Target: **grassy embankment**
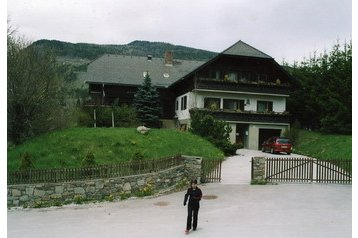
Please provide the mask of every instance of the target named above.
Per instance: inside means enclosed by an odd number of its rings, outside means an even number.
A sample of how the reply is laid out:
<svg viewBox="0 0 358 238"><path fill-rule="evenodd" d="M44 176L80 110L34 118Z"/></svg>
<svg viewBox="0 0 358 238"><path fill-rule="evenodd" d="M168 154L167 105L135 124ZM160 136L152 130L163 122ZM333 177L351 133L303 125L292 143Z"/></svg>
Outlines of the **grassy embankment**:
<svg viewBox="0 0 358 238"><path fill-rule="evenodd" d="M210 159L224 159L223 153L206 140L190 133L167 129L151 129L148 135L143 135L138 133L135 128L73 128L64 130L52 132L30 140L13 148L8 148L7 165L8 170L18 170L20 163L22 154L28 152L31 156L35 168L45 168L80 167L82 161L88 152L93 152L97 164L107 164L116 163L133 159L136 153L142 155L144 159L154 159L167 157L179 154L200 156Z"/></svg>
<svg viewBox="0 0 358 238"><path fill-rule="evenodd" d="M308 156L326 160L327 159L345 159L352 160L352 135L339 135L323 134L316 132L309 131L303 130L299 130L299 137L297 142L294 146L294 153L296 153Z"/></svg>

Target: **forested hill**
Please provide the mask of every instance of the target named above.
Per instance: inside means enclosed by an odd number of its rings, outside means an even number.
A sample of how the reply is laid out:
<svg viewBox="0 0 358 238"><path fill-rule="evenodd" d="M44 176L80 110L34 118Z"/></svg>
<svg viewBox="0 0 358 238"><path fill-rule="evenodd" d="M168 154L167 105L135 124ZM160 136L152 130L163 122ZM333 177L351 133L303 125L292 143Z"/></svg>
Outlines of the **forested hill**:
<svg viewBox="0 0 358 238"><path fill-rule="evenodd" d="M82 43L71 43L54 40L40 40L35 42L31 45L40 48L50 48L57 57L76 58L87 59L92 60L104 54L117 54L139 56L145 56L149 54L155 57L162 58L166 50L170 50L174 52L174 59L196 60L208 60L218 53L183 46L160 42L138 41L134 41L128 44L122 45L106 45Z"/></svg>

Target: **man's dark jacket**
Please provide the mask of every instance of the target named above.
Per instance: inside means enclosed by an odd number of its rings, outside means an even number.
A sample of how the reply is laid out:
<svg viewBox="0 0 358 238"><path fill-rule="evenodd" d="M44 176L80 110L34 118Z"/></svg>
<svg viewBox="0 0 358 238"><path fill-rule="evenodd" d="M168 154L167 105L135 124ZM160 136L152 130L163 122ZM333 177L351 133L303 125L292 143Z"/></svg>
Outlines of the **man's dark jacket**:
<svg viewBox="0 0 358 238"><path fill-rule="evenodd" d="M184 204L185 206L189 197L189 206L199 206L199 201L201 200L202 196L202 191L198 187L194 190L193 188L189 188L186 193L184 199Z"/></svg>

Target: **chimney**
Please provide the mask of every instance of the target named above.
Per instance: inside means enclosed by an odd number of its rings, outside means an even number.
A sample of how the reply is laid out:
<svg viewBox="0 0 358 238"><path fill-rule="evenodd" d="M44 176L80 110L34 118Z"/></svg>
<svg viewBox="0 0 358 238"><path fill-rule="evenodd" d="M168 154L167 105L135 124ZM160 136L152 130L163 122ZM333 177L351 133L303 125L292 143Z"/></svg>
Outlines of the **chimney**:
<svg viewBox="0 0 358 238"><path fill-rule="evenodd" d="M164 57L164 61L165 65L169 66L173 66L173 52L168 50L166 51L165 52Z"/></svg>

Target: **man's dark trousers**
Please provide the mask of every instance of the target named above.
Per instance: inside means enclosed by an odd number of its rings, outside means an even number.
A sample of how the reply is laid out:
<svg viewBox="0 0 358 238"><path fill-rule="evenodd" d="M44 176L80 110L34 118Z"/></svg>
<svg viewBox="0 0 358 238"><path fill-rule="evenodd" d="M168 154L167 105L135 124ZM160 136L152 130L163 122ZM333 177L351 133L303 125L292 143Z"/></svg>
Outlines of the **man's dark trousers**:
<svg viewBox="0 0 358 238"><path fill-rule="evenodd" d="M196 230L197 226L198 214L199 208L199 204L191 205L189 203L188 207L188 211L187 224L187 230L189 230L191 229L192 217L193 219L193 229Z"/></svg>

